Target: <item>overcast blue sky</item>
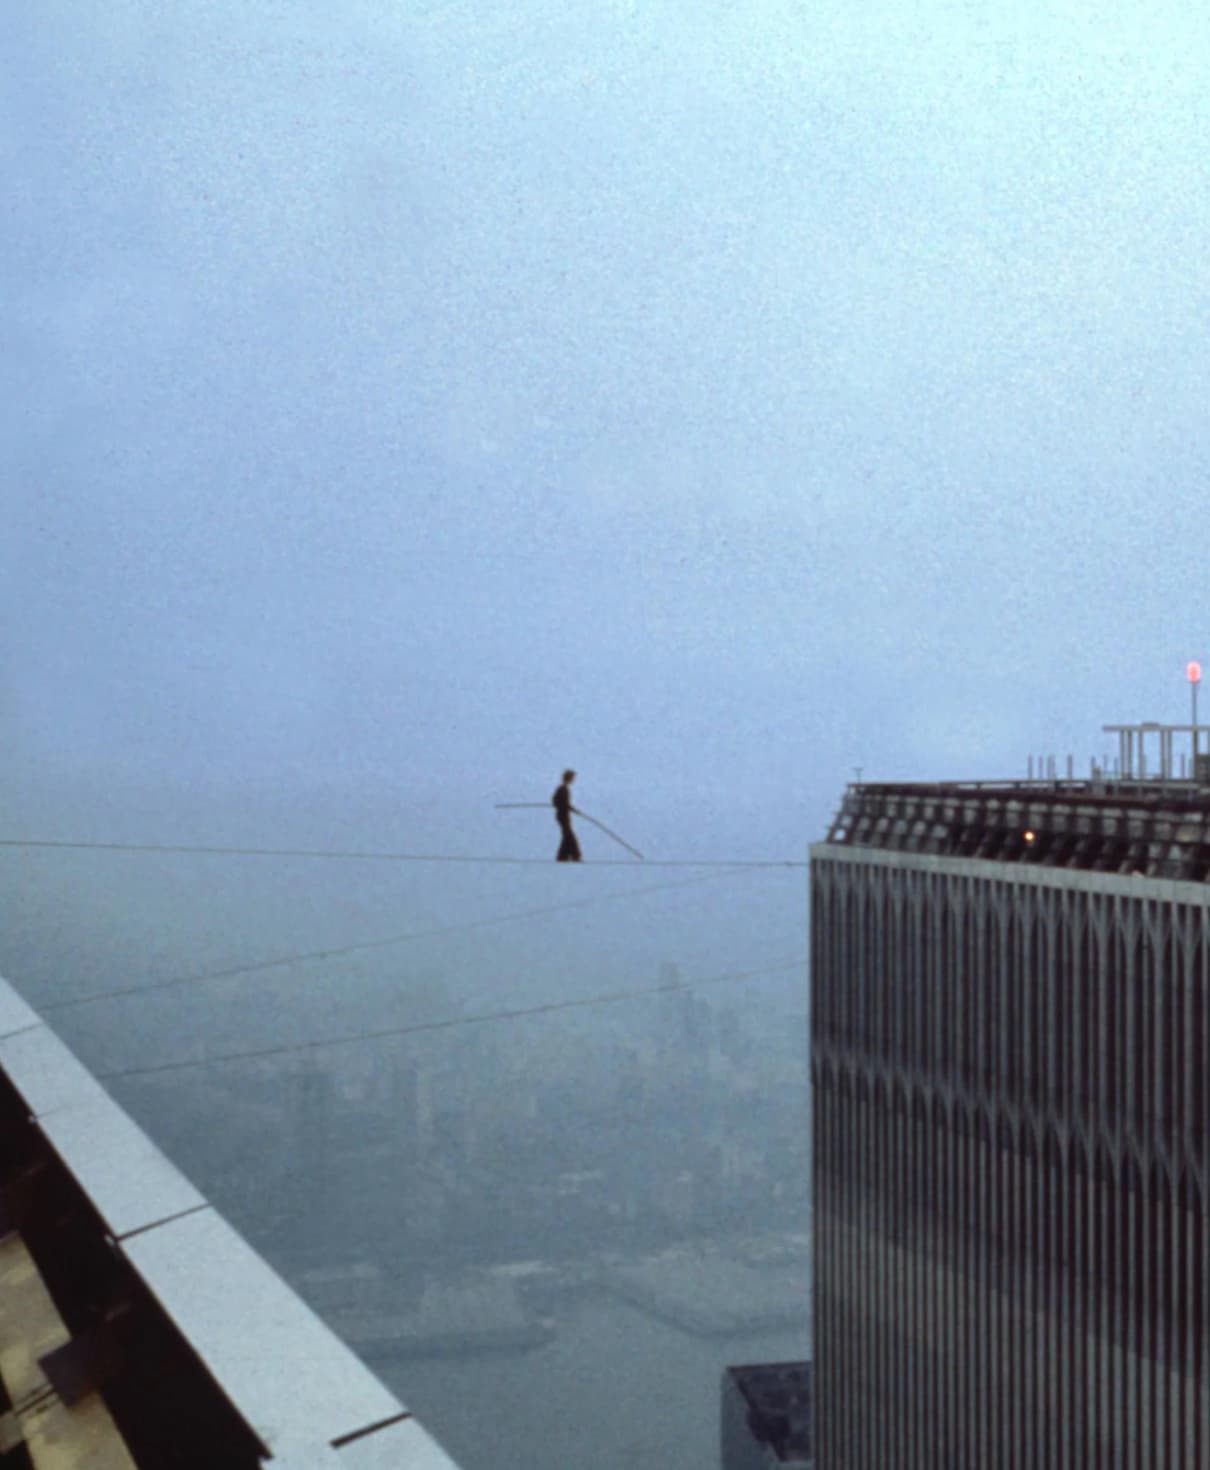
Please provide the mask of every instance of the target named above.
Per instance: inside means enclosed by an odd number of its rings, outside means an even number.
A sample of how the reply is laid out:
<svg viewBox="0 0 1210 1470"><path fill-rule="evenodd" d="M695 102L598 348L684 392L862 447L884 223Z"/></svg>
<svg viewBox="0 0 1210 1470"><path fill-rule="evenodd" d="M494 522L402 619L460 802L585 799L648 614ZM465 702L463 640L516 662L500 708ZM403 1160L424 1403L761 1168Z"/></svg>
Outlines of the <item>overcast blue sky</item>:
<svg viewBox="0 0 1210 1470"><path fill-rule="evenodd" d="M655 854L673 852L713 814L780 851L816 837L853 765L887 778L1022 774L1029 751L1100 752L1106 720L1185 717L1184 660L1210 654L1205 598L1210 287L1210 22L1185 4L650 0L266 3L42 0L0 18L3 366L5 667L0 728L12 790L82 773L99 786L140 779L194 789L264 783L335 783L445 800L452 830L496 799L545 799L565 763L581 770L581 800Z"/></svg>

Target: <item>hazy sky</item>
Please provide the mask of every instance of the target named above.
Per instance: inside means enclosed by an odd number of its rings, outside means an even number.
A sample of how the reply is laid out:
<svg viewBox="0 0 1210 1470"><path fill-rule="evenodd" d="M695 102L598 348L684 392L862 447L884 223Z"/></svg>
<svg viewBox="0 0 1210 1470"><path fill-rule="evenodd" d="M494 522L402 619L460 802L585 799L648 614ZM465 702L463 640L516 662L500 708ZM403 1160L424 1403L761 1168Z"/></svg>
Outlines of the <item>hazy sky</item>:
<svg viewBox="0 0 1210 1470"><path fill-rule="evenodd" d="M445 800L452 821L497 799L545 799L565 763L578 766L587 810L648 814L632 840L670 856L720 810L777 854L815 838L853 764L884 777L1021 774L1029 751L1101 752L1105 720L1186 717L1185 658L1210 655L1203 612L1210 286L1210 22L1185 4L650 0L273 3L41 0L0 17L0 125L6 226L1 235L4 673L0 709L7 787L82 771L100 787L138 777L194 790L250 782L359 784Z"/></svg>

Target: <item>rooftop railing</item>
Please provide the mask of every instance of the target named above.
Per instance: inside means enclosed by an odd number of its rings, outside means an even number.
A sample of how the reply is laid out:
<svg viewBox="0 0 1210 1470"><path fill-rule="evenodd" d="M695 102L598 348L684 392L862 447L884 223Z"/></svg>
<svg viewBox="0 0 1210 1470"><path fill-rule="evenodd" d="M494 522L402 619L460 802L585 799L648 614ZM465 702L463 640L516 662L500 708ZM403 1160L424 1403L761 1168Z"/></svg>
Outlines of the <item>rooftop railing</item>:
<svg viewBox="0 0 1210 1470"><path fill-rule="evenodd" d="M828 833L828 842L959 857L1205 882L1210 870L1210 793L1192 783L1089 780L850 785Z"/></svg>

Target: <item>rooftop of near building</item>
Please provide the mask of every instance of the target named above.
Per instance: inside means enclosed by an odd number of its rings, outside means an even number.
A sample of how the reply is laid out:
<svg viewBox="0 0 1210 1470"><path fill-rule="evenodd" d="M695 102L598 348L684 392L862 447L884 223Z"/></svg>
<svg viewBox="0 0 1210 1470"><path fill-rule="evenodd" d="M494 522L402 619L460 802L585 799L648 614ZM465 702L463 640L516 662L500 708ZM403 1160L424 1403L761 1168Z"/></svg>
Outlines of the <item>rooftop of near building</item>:
<svg viewBox="0 0 1210 1470"><path fill-rule="evenodd" d="M366 1470L379 1466L457 1470L407 1410L300 1300L153 1144L32 1009L0 979L0 1457L41 1470L132 1470L219 1465L245 1470L271 1463Z"/></svg>

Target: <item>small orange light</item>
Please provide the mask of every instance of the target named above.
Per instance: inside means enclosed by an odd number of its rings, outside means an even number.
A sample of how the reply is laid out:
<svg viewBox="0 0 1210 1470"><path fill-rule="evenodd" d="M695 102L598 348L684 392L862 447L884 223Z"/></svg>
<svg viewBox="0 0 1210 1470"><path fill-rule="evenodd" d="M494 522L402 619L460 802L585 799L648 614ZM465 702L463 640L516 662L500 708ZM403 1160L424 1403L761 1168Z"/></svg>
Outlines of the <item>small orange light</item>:
<svg viewBox="0 0 1210 1470"><path fill-rule="evenodd" d="M1035 841L1036 835L1034 831L1030 830L1026 830L1024 833L1024 842L1031 843Z"/></svg>

